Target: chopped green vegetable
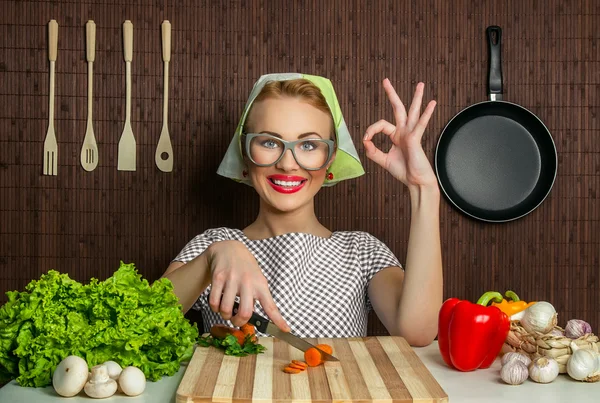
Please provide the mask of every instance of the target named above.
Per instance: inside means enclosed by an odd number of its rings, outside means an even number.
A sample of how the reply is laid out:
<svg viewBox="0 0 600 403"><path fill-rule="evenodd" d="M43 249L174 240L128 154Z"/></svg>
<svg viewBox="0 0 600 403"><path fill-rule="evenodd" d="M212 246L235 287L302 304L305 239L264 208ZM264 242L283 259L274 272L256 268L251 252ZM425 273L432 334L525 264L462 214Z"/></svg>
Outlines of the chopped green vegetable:
<svg viewBox="0 0 600 403"><path fill-rule="evenodd" d="M224 338L221 339L213 337L209 335L198 339L198 345L205 347L213 346L225 350L225 354L234 356L243 357L252 354L258 354L263 353L266 347L252 340L252 335L246 335L246 337L243 346L240 345L237 339L234 335L229 334Z"/></svg>
<svg viewBox="0 0 600 403"><path fill-rule="evenodd" d="M147 379L154 381L165 375L174 375L180 368L180 363L191 358L198 333L197 324L191 324L184 316L171 282L165 278L157 280L151 285L137 273L134 265L121 263L119 269L109 278L103 281L92 278L89 284L82 284L54 270L29 283L24 292L13 291L7 292L8 302L0 308L0 383L15 379L22 386L42 387L51 385L52 374L60 361L69 355L77 355L85 359L90 367L112 359L123 367L134 366L143 371Z"/></svg>

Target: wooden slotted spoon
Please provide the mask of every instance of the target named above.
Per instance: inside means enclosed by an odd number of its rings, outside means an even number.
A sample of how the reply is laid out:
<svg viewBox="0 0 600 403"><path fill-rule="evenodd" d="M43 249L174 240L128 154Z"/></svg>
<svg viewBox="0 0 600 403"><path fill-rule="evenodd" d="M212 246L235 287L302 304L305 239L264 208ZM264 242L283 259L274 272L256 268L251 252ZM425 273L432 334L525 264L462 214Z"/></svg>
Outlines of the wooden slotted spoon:
<svg viewBox="0 0 600 403"><path fill-rule="evenodd" d="M83 168L87 171L92 171L97 167L98 161L98 149L93 129L92 118L93 70L93 64L95 57L95 44L96 26L93 20L89 20L86 24L86 58L88 62L88 112L86 132L80 155L80 161Z"/></svg>
<svg viewBox="0 0 600 403"><path fill-rule="evenodd" d="M173 151L168 128L168 68L170 59L171 39L171 25L169 21L164 20L161 27L162 35L162 55L164 63L164 79L163 124L159 140L155 154L155 161L158 168L164 172L171 172L173 168Z"/></svg>

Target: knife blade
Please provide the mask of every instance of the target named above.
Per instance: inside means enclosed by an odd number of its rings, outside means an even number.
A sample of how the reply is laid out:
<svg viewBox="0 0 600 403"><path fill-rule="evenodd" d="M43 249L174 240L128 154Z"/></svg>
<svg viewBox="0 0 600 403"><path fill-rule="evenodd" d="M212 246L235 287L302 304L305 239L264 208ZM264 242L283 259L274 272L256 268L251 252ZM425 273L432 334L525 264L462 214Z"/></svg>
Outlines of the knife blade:
<svg viewBox="0 0 600 403"><path fill-rule="evenodd" d="M337 358L318 348L314 345L299 337L287 332L284 332L269 320L252 311L252 315L248 322L255 326L258 331L271 335L282 340L296 348L304 352L310 348L314 348L320 352L323 360L326 361L340 361ZM233 312L232 310L233 315L236 315L239 309L239 305L237 301L234 301Z"/></svg>

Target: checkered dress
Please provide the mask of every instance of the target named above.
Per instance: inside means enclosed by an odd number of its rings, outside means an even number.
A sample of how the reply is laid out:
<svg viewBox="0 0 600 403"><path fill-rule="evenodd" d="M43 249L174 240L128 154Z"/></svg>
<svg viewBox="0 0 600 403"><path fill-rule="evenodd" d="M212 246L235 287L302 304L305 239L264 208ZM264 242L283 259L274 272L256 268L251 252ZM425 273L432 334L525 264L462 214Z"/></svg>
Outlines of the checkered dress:
<svg viewBox="0 0 600 403"><path fill-rule="evenodd" d="M357 231L334 231L329 239L304 233L291 233L265 239L249 240L240 229L218 228L208 230L192 239L183 249L174 260L186 263L202 253L211 243L226 240L236 240L242 242L255 257L269 285L271 294L281 314L295 335L302 337L366 337L368 313L372 308L367 291L370 280L381 269L392 266L402 267L398 260L385 244L369 233ZM208 303L210 286L202 292L192 309L200 310L203 318L204 332L208 332L212 325L222 323L232 326L231 321L226 321L217 313L213 313ZM267 316L257 300L254 309L257 314Z"/></svg>

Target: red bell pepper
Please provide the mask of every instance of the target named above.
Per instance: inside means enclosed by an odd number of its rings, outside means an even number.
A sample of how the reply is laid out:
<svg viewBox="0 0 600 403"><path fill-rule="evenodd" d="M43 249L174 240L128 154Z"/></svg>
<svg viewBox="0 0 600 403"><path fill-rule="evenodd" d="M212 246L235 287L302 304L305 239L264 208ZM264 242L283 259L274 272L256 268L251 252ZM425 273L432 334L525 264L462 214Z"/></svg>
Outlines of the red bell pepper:
<svg viewBox="0 0 600 403"><path fill-rule="evenodd" d="M438 332L438 344L440 352L447 365L460 371L471 371L490 367L502 348L510 329L510 318L496 306L486 306L491 300L502 302L502 295L497 292L487 292L474 304L469 301L452 298L447 299L442 306L439 313Z"/></svg>

